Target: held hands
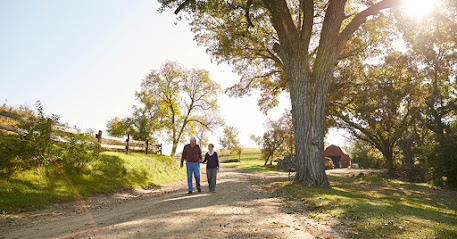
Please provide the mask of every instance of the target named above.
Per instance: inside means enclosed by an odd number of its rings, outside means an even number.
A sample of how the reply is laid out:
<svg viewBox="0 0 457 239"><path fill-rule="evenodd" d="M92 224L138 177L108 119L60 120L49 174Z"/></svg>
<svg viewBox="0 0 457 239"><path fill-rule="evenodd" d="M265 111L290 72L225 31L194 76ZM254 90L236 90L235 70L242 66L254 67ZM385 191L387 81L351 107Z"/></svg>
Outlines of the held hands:
<svg viewBox="0 0 457 239"><path fill-rule="evenodd" d="M183 164L180 164L180 168L183 168Z"/></svg>
<svg viewBox="0 0 457 239"><path fill-rule="evenodd" d="M200 160L197 162L202 163L202 159L198 159Z"/></svg>

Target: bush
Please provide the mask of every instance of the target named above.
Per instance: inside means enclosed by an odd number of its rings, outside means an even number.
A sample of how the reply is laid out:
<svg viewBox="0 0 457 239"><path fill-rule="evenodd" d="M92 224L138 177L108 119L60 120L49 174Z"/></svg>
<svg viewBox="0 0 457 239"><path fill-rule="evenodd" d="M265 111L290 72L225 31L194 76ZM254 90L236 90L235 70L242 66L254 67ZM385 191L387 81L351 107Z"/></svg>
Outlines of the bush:
<svg viewBox="0 0 457 239"><path fill-rule="evenodd" d="M442 187L457 189L457 135L453 134L446 134L442 135L435 136L435 141L430 150L428 150L427 156L427 160L429 171L429 175L433 184L437 186Z"/></svg>
<svg viewBox="0 0 457 239"><path fill-rule="evenodd" d="M84 168L87 163L98 158L99 152L98 144L91 139L90 134L69 134L68 138L68 142L59 144L62 150L59 156L59 161L68 169L74 169L80 171Z"/></svg>
<svg viewBox="0 0 457 239"><path fill-rule="evenodd" d="M71 134L57 131L53 131L53 126L58 124L59 117L55 115L48 117L45 116L41 105L38 101L37 106L37 115L32 115L28 117L22 117L15 126L21 129L24 133L16 134L0 134L0 173L6 175L10 175L16 172L23 171L28 169L41 167L55 163L61 163L64 167L69 168L82 169L88 161L96 159L98 155L98 147L97 143L93 142L88 134Z"/></svg>
<svg viewBox="0 0 457 239"><path fill-rule="evenodd" d="M353 145L351 146L350 151L351 158L352 163L358 163L360 167L365 168L384 168L385 166L385 161L382 156L377 150L367 143L363 141L359 140L358 141L354 141Z"/></svg>

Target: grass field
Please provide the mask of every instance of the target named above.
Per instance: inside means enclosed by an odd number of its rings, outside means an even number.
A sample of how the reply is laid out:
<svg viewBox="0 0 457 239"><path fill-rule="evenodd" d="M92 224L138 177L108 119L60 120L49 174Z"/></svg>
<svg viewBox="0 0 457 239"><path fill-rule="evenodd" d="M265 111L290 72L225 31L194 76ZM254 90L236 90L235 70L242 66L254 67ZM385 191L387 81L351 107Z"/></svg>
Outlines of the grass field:
<svg viewBox="0 0 457 239"><path fill-rule="evenodd" d="M298 204L307 215L317 221L324 223L337 220L341 225L350 231L349 238L457 238L457 192L432 188L429 184L418 184L403 182L382 174L361 174L356 176L344 175L340 176L328 175L332 189L306 187L299 184L283 180L272 183L278 194L287 199L293 199L294 205ZM227 163L223 165L234 167L253 172L275 173L279 171L270 167L263 167L264 161L260 159L260 151L256 149L246 149L241 158L241 163ZM234 158L238 157L227 153L220 156L221 160Z"/></svg>
<svg viewBox="0 0 457 239"><path fill-rule="evenodd" d="M137 187L145 187L173 181L180 180L185 178L185 170L179 168L179 164L169 156L149 155L134 153L128 155L118 152L102 152L98 160L87 165L86 169L82 172L76 172L69 170L64 170L57 167L51 167L27 171L19 174L9 179L0 178L0 212L4 212L3 216L10 214L14 214L18 212L42 208L52 203L75 200L79 197L85 198L95 194L99 194L110 193L122 189Z"/></svg>
<svg viewBox="0 0 457 239"><path fill-rule="evenodd" d="M276 162L273 162L273 165L267 165L267 167L263 167L265 161L261 159L261 154L260 149L256 148L245 148L242 152L240 162L227 163L223 163L223 166L233 167L252 172L263 172L267 173L283 172L283 171L275 169ZM223 152L218 152L220 160L233 159L238 159L238 155L233 155L229 153L231 152L225 151L221 151Z"/></svg>
<svg viewBox="0 0 457 239"><path fill-rule="evenodd" d="M296 183L286 182L277 182L273 183L283 197L298 200L309 216L323 223L328 220L335 219L339 220L343 226L349 229L351 238L457 238L457 192L434 189L427 184L417 184L401 182L382 175L371 174L356 176L329 176L332 189L315 188L305 187Z"/></svg>

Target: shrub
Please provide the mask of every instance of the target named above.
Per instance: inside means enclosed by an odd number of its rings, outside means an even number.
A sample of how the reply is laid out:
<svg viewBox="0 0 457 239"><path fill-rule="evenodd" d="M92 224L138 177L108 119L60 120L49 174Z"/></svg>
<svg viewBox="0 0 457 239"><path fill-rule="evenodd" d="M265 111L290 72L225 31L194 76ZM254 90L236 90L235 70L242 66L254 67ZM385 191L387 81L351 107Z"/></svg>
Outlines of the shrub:
<svg viewBox="0 0 457 239"><path fill-rule="evenodd" d="M87 162L91 160L95 160L98 156L98 147L97 143L93 142L88 134L73 134L55 131L53 130L53 126L58 124L59 117L55 115L48 117L44 115L43 107L37 101L37 115L33 115L26 117L19 117L18 123L15 126L21 129L23 133L15 134L0 134L0 167L1 165L0 173L6 175L10 175L16 172L34 168L41 167L55 163L59 163L67 168L82 169Z"/></svg>
<svg viewBox="0 0 457 239"><path fill-rule="evenodd" d="M431 149L427 153L427 160L429 171L429 175L431 180L434 185L441 187L452 188L457 189L457 134L452 134L447 133L442 135L437 135Z"/></svg>
<svg viewBox="0 0 457 239"><path fill-rule="evenodd" d="M62 150L59 158L64 167L68 169L74 169L80 171L84 169L85 165L89 162L98 158L99 153L98 144L91 139L90 134L69 134L68 139L67 137L68 142L59 144Z"/></svg>
<svg viewBox="0 0 457 239"><path fill-rule="evenodd" d="M365 168L384 168L385 166L385 162L383 159L382 155L377 150L367 143L363 141L359 140L358 141L354 141L353 144L350 149L351 159L352 159L352 163L358 163L360 167Z"/></svg>

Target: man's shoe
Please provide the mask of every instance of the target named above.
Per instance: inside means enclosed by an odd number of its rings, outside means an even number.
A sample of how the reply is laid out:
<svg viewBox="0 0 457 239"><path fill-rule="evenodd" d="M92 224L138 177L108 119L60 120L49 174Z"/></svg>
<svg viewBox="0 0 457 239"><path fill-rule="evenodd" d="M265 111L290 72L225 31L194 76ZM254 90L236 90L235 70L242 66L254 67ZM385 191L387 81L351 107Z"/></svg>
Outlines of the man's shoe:
<svg viewBox="0 0 457 239"><path fill-rule="evenodd" d="M202 192L201 189L197 189L200 194Z"/></svg>
<svg viewBox="0 0 457 239"><path fill-rule="evenodd" d="M188 194L192 194L192 191L188 191Z"/></svg>
<svg viewBox="0 0 457 239"><path fill-rule="evenodd" d="M211 190L210 191L211 193L215 193L217 191Z"/></svg>

